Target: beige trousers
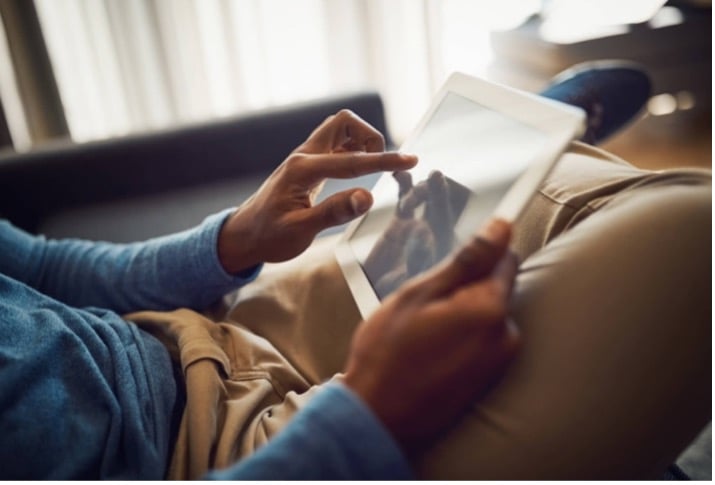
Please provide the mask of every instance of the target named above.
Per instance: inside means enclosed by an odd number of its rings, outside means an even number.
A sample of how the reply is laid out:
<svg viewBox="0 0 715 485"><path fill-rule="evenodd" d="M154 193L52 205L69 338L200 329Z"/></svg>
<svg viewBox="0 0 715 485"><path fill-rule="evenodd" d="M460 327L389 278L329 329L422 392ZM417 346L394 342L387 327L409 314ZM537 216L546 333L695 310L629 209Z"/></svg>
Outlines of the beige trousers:
<svg viewBox="0 0 715 485"><path fill-rule="evenodd" d="M517 224L513 247L522 260L513 299L513 317L523 333L524 347L498 387L413 464L419 476L431 479L558 479L657 478L711 417L711 173L703 170L641 171L595 148L574 143ZM343 368L351 335L361 319L332 254L337 238L318 240L307 252L291 262L267 266L258 280L226 299L230 310L207 317L184 309L169 313L143 312L128 317L161 338L181 363L186 379L187 403L169 472L169 478L197 478L210 468L223 468L254 451L277 433L322 385Z"/></svg>

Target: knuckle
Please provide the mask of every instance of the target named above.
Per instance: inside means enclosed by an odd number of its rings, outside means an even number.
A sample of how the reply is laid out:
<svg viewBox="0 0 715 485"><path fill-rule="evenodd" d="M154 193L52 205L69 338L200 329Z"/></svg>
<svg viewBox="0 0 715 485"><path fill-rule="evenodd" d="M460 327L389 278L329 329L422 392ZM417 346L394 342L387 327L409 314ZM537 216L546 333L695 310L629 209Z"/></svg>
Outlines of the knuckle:
<svg viewBox="0 0 715 485"><path fill-rule="evenodd" d="M457 253L457 258L460 263L467 265L473 265L482 263L486 260L487 261L495 259L497 252L496 247L482 237L476 236L469 240L469 242Z"/></svg>
<svg viewBox="0 0 715 485"><path fill-rule="evenodd" d="M451 264L462 273L470 279L481 279L491 272L496 263L498 255L498 249L485 240L480 238L474 238L453 254Z"/></svg>
<svg viewBox="0 0 715 485"><path fill-rule="evenodd" d="M347 173L350 178L355 178L361 175L359 168L360 159L354 155L349 155L346 159L345 163Z"/></svg>
<svg viewBox="0 0 715 485"><path fill-rule="evenodd" d="M345 119L354 118L355 116L354 112L352 110L345 108L343 108L336 113L336 117L341 119Z"/></svg>
<svg viewBox="0 0 715 485"><path fill-rule="evenodd" d="M502 284L497 280L493 278L489 278L483 282L483 291L486 298L490 301L495 303L500 303L504 302L504 288Z"/></svg>
<svg viewBox="0 0 715 485"><path fill-rule="evenodd" d="M401 286L396 295L399 300L403 302L409 302L419 298L423 291L420 278L414 278L407 281Z"/></svg>
<svg viewBox="0 0 715 485"><path fill-rule="evenodd" d="M508 312L508 303L504 295L503 287L495 282L490 280L489 282L485 287L485 306L486 312L490 320L495 321L503 321L506 319Z"/></svg>
<svg viewBox="0 0 715 485"><path fill-rule="evenodd" d="M482 322L484 327L493 331L494 330L504 325L508 314L508 309L505 303L498 301L487 301L482 309L481 316Z"/></svg>
<svg viewBox="0 0 715 485"><path fill-rule="evenodd" d="M284 162L285 168L289 170L296 170L303 166L307 158L306 154L298 153L294 153L289 155Z"/></svg>
<svg viewBox="0 0 715 485"><path fill-rule="evenodd" d="M376 130L374 130L374 139L377 143L379 146L384 147L386 144L385 136L380 132Z"/></svg>
<svg viewBox="0 0 715 485"><path fill-rule="evenodd" d="M466 295L462 302L457 302L458 305L462 305L466 307L471 308L475 319L479 323L478 327L489 329L503 325L508 316L509 309L507 301L505 299L495 295L493 290L484 285L480 290L479 294L470 294L468 300Z"/></svg>
<svg viewBox="0 0 715 485"><path fill-rule="evenodd" d="M345 199L343 200L331 200L327 208L327 216L330 221L339 222L346 221L350 219L352 214L351 212L352 210L350 204L349 199Z"/></svg>
<svg viewBox="0 0 715 485"><path fill-rule="evenodd" d="M498 326L503 325L508 315L508 310L507 305L504 301L500 300L493 303L490 309L488 321L494 326Z"/></svg>

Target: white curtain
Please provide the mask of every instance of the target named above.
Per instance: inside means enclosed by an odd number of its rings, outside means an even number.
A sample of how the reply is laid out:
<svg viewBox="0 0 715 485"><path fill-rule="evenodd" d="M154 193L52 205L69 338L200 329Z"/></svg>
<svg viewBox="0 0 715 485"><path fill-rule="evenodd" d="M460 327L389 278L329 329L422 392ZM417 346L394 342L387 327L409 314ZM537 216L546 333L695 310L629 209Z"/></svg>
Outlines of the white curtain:
<svg viewBox="0 0 715 485"><path fill-rule="evenodd" d="M35 0L73 139L83 141L231 115L244 111L367 88L379 90L386 104L389 129L398 141L407 134L424 110L433 92L453 69L480 75L490 61L489 28L513 25L540 7L539 0L494 1L490 0Z"/></svg>

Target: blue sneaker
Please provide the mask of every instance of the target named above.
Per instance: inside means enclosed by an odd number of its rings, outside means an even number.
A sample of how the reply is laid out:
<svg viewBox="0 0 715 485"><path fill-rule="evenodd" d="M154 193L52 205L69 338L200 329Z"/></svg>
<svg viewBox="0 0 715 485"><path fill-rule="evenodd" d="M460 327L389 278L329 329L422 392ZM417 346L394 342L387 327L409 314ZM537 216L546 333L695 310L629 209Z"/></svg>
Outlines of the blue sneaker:
<svg viewBox="0 0 715 485"><path fill-rule="evenodd" d="M582 108L587 112L587 129L581 140L591 144L598 144L633 120L644 108L651 94L651 81L644 68L630 61L604 60L582 63L568 69L555 76L549 86L539 95Z"/></svg>

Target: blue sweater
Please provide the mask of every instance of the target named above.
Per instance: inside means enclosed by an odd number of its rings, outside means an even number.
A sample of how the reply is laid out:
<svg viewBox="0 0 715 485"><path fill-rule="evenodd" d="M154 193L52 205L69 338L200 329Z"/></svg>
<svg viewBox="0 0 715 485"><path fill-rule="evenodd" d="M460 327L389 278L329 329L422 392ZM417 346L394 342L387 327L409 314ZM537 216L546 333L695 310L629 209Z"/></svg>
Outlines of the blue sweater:
<svg viewBox="0 0 715 485"><path fill-rule="evenodd" d="M64 479L69 478L158 479L164 476L168 461L171 416L177 393L168 353L154 338L122 320L119 314L145 309L166 310L182 306L200 309L255 277L259 269L244 277L229 276L221 267L216 252L216 240L226 212L209 217L196 229L142 243L123 245L72 240L50 241L22 232L0 220L0 377L0 478ZM251 458L214 476L221 478L403 478L409 476L409 467L387 433L360 400L341 385L326 388L279 436Z"/></svg>

